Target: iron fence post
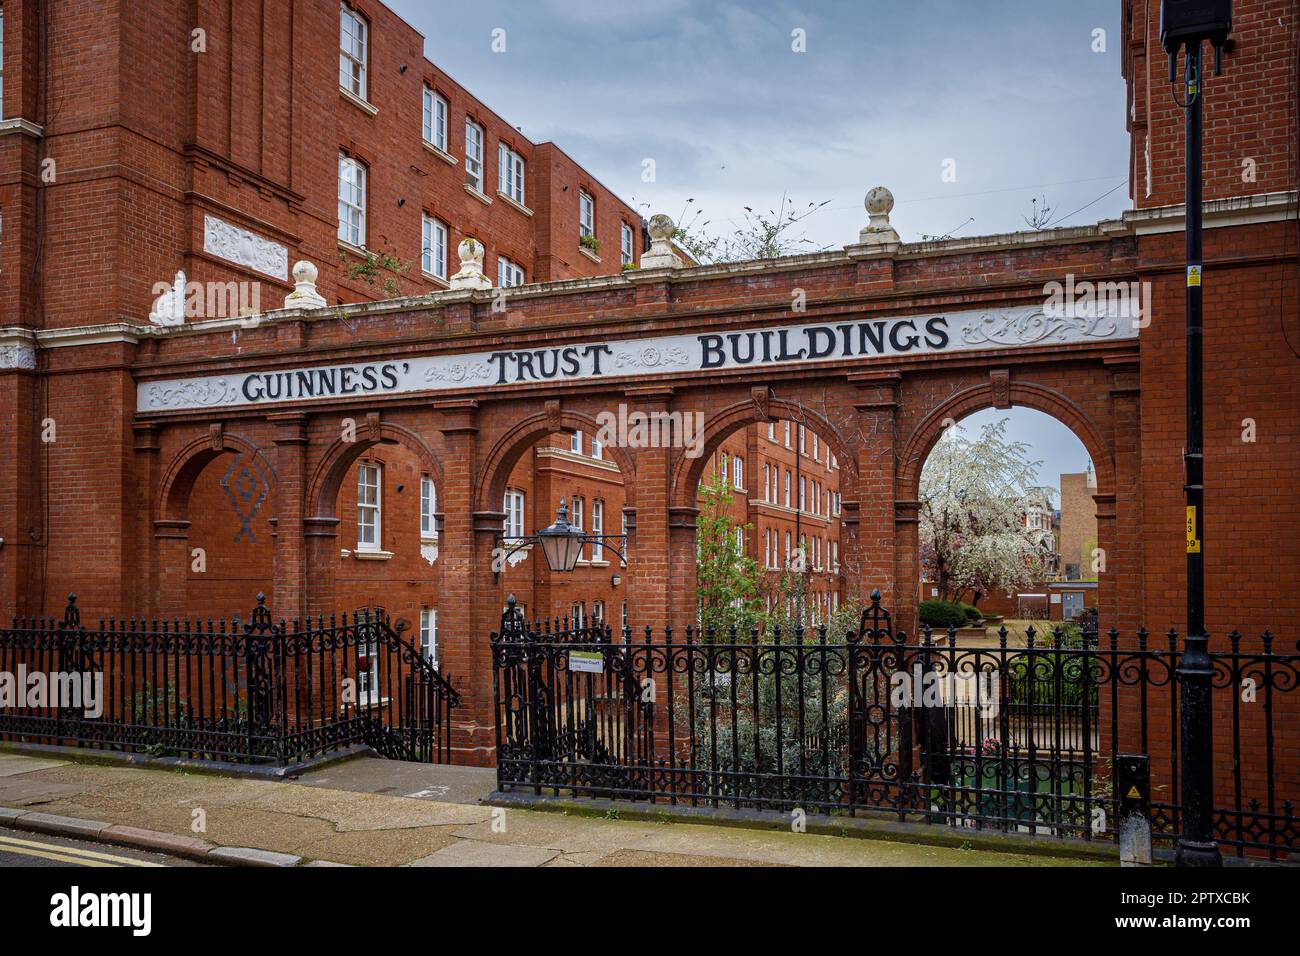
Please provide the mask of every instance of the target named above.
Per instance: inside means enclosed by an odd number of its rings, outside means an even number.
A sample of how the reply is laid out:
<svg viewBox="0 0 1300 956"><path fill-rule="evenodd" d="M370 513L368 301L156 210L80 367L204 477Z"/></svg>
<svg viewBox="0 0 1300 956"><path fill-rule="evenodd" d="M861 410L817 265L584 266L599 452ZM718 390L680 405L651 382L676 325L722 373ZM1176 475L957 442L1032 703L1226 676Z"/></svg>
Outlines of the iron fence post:
<svg viewBox="0 0 1300 956"><path fill-rule="evenodd" d="M1223 865L1213 830L1213 786L1212 693L1213 665L1208 652L1208 638L1203 634L1188 634L1177 670L1180 692L1180 739L1181 761L1180 785L1181 795L1180 834L1175 857L1176 865L1187 867L1213 867Z"/></svg>

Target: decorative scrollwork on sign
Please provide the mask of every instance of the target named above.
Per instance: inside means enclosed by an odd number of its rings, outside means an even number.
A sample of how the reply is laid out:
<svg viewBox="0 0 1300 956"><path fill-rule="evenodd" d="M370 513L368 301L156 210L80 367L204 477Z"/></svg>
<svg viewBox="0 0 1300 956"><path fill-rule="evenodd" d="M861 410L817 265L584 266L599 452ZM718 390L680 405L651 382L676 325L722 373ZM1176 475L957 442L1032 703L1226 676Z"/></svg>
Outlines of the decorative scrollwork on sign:
<svg viewBox="0 0 1300 956"><path fill-rule="evenodd" d="M236 387L223 378L213 379L192 380L148 387L147 393L149 408L159 408L201 406L214 406L234 400L238 395Z"/></svg>
<svg viewBox="0 0 1300 956"><path fill-rule="evenodd" d="M1117 331L1114 321L1105 316L1072 315L1048 316L1041 309L1029 313L1019 312L985 313L975 320L964 325L961 330L962 340L969 345L985 344L1013 346L1049 342L1061 342L1085 338L1107 338Z"/></svg>
<svg viewBox="0 0 1300 956"><path fill-rule="evenodd" d="M491 376L491 370L484 362L457 362L444 366L433 366L426 370L424 377L426 381L447 381L459 383L468 380L488 380Z"/></svg>
<svg viewBox="0 0 1300 956"><path fill-rule="evenodd" d="M654 346L645 346L635 350L626 350L618 352L615 359L616 366L620 368L630 367L653 368L665 365L685 366L689 360L687 351L680 347L661 348Z"/></svg>

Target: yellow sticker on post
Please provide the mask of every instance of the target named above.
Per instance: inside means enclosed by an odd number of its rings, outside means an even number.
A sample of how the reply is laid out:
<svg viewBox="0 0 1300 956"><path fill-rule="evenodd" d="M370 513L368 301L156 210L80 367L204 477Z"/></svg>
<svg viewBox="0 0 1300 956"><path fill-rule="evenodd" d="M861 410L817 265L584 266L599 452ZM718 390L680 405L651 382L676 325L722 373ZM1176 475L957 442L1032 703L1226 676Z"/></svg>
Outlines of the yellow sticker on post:
<svg viewBox="0 0 1300 956"><path fill-rule="evenodd" d="M1197 535L1197 506L1186 506L1186 552L1190 554L1201 554L1201 542Z"/></svg>

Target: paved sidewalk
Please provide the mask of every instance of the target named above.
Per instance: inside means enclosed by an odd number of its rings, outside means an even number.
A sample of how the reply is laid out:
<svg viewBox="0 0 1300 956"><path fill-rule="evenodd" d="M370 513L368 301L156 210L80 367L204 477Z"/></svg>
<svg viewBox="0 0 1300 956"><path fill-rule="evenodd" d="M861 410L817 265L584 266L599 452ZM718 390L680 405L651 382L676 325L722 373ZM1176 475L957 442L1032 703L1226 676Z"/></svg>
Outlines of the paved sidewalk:
<svg viewBox="0 0 1300 956"><path fill-rule="evenodd" d="M241 779L196 773L88 764L0 753L0 807L97 821L208 841L223 847L246 847L301 857L305 861L384 866L1030 866L1098 865L1066 858L1008 854L819 835L750 830L708 825L617 820L517 809L496 809L476 803L492 787L492 772L360 758L308 774L296 782Z"/></svg>

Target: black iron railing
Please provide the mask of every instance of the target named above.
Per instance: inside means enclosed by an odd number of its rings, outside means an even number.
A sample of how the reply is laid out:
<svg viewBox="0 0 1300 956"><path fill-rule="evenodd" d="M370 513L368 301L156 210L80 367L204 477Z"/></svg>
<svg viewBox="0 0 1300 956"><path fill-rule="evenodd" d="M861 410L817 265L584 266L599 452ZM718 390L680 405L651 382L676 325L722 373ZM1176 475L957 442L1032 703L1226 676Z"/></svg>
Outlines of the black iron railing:
<svg viewBox="0 0 1300 956"><path fill-rule="evenodd" d="M1156 643L1142 630L1130 641L1061 629L1016 640L1005 630L984 643L958 643L956 634L925 631L918 642L895 630L875 597L859 632L834 641L824 629L757 632L614 633L604 625L572 628L564 621L527 623L511 608L493 639L499 787L570 795L829 814L885 813L899 820L1086 839L1114 839L1120 804L1112 776L1119 754L1147 754L1152 774L1151 819L1156 840L1172 840L1178 832L1178 638L1172 633ZM1300 769L1290 728L1300 714L1300 653L1279 653L1268 633L1248 651L1235 633L1215 655L1216 718L1225 722L1216 763L1216 829L1224 848L1283 858L1297 846Z"/></svg>
<svg viewBox="0 0 1300 956"><path fill-rule="evenodd" d="M0 707L0 739L224 762L285 765L365 743L389 758L446 763L451 745L451 712L460 699L450 683L385 616L365 612L274 624L260 594L247 622L110 620L85 628L72 595L63 618L15 618L10 628L0 628L0 673L38 676L51 690L43 696L27 692Z"/></svg>

